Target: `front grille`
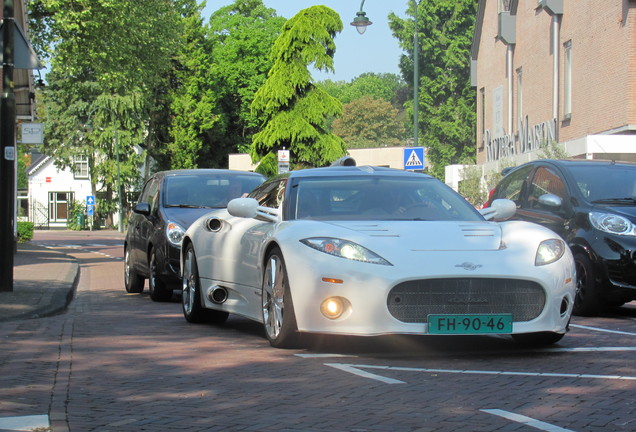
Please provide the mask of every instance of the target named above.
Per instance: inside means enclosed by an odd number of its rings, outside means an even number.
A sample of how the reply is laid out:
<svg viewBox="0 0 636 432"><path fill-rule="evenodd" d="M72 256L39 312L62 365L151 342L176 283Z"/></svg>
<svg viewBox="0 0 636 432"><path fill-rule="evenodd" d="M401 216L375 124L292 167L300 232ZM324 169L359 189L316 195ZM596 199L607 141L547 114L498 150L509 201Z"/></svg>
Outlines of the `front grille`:
<svg viewBox="0 0 636 432"><path fill-rule="evenodd" d="M532 320L540 314L545 305L545 292L539 284L530 281L511 279L468 278L453 278L451 279L433 279L409 281L395 286L390 292L387 299L387 304L390 314L400 321L410 323L426 323L428 314L512 314L514 323Z"/></svg>

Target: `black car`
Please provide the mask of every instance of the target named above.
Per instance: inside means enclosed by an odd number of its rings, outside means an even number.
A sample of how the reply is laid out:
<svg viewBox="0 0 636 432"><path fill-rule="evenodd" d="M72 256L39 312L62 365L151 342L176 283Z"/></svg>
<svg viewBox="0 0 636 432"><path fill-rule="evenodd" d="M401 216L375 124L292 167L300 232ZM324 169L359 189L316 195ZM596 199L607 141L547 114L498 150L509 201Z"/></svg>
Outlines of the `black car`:
<svg viewBox="0 0 636 432"><path fill-rule="evenodd" d="M145 281L148 277L150 297L155 301L169 301L179 281L179 265L181 241L186 230L195 220L214 209L225 208L229 200L239 197L249 192L264 181L265 177L257 173L219 169L193 169L157 172L145 182L138 202L134 207L130 217L124 245L125 266L124 275L126 291L130 293L142 293Z"/></svg>
<svg viewBox="0 0 636 432"><path fill-rule="evenodd" d="M578 315L596 315L604 306L618 306L636 299L636 163L590 160L537 160L519 166L507 173L492 192L486 205L498 198L509 198L517 203L517 212L513 218L538 223L551 229L562 236L568 243L575 258L577 274L577 295L573 312Z"/></svg>

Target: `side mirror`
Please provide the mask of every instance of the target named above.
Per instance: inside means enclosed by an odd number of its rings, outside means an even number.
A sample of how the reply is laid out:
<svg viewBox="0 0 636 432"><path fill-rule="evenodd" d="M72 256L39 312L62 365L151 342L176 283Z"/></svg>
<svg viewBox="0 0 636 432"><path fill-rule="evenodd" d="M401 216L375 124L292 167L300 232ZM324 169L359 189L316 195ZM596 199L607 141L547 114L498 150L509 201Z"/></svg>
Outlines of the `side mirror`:
<svg viewBox="0 0 636 432"><path fill-rule="evenodd" d="M548 194L541 195L538 199L538 202L542 205L555 208L561 207L562 203L563 203L561 198L557 195L548 193Z"/></svg>
<svg viewBox="0 0 636 432"><path fill-rule="evenodd" d="M516 212L516 205L514 201L506 199L497 199L492 202L492 204L487 208L479 210L486 220L506 220L513 216Z"/></svg>
<svg viewBox="0 0 636 432"><path fill-rule="evenodd" d="M227 206L227 209L231 216L246 218L253 218L257 216L258 205L258 201L253 198L237 198L230 201Z"/></svg>
<svg viewBox="0 0 636 432"><path fill-rule="evenodd" d="M137 203L133 208L133 212L136 213L147 216L150 215L151 209L150 204L145 202L140 202L142 203Z"/></svg>

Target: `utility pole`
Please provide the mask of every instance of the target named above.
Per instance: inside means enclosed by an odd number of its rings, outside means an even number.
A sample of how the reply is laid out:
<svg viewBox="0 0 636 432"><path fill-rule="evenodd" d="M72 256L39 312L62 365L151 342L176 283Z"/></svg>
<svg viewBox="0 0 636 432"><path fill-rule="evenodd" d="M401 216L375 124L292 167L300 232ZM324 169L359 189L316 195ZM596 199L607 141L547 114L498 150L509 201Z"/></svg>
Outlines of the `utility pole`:
<svg viewBox="0 0 636 432"><path fill-rule="evenodd" d="M4 0L2 26L3 51L2 72L2 92L0 106L0 291L13 291L13 275L15 246L15 202L16 198L15 187L15 167L16 151L15 140L16 112L14 88L14 29L15 25L14 12L14 0Z"/></svg>

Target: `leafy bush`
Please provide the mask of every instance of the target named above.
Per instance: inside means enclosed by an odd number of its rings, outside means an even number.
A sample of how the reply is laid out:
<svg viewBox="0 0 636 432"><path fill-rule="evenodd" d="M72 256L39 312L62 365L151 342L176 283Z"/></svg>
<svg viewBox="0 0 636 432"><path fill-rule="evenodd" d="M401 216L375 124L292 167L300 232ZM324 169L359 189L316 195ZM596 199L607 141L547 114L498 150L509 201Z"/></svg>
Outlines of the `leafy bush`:
<svg viewBox="0 0 636 432"><path fill-rule="evenodd" d="M85 206L82 202L78 201L74 201L69 204L69 213L67 221L67 228L71 230L80 230L85 229L86 225L85 220ZM79 222L84 219L84 224Z"/></svg>
<svg viewBox="0 0 636 432"><path fill-rule="evenodd" d="M18 238L18 242L23 243L29 241L33 238L34 228L34 223L22 221L18 221L17 224Z"/></svg>

